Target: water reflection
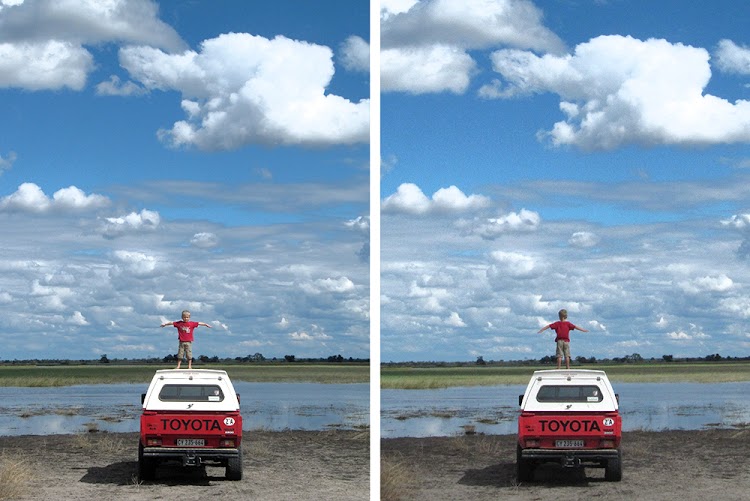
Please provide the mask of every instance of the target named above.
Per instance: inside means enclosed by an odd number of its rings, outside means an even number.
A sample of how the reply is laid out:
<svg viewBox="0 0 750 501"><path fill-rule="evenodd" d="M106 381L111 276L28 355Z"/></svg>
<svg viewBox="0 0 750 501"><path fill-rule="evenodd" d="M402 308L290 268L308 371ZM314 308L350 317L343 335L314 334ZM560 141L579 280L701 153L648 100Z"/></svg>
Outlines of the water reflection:
<svg viewBox="0 0 750 501"><path fill-rule="evenodd" d="M419 437L432 436L449 436L463 433L469 428L478 433L495 434L513 434L517 433L518 396L525 391L526 385L507 385L490 387L467 387L432 390L381 390L381 438L405 436ZM743 426L750 424L750 403L746 397L750 388L750 382L709 384L687 383L618 383L613 385L620 396L620 411L623 417L623 430L628 431L636 430L655 431L670 429L694 429Z"/></svg>
<svg viewBox="0 0 750 501"><path fill-rule="evenodd" d="M114 432L135 432L139 430L140 404L141 393L146 391L148 384L114 384L110 385L82 385L53 388L28 388L8 387L0 388L0 434L5 435L76 433L91 430ZM274 431L289 429L302 430L357 429L369 426L369 384L271 383L250 383L234 382L236 390L241 396L241 411L244 419L243 430L264 429Z"/></svg>

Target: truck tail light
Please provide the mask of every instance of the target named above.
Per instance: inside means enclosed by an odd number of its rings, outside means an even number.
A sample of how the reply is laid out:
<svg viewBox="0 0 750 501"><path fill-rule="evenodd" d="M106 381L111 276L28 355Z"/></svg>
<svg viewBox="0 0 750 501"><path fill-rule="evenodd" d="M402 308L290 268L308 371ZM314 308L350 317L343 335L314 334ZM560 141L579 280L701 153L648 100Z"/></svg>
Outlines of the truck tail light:
<svg viewBox="0 0 750 501"><path fill-rule="evenodd" d="M614 440L608 439L604 439L600 441L600 446L603 448L614 448Z"/></svg>
<svg viewBox="0 0 750 501"><path fill-rule="evenodd" d="M233 438L223 438L225 439L221 439L219 443L219 447L227 447L234 448L235 446L235 439Z"/></svg>
<svg viewBox="0 0 750 501"><path fill-rule="evenodd" d="M526 448L535 448L539 446L539 440L537 439L527 439L526 438L525 443Z"/></svg>
<svg viewBox="0 0 750 501"><path fill-rule="evenodd" d="M149 437L151 438L147 438L146 443L147 446L161 446L162 444L162 439L157 437Z"/></svg>

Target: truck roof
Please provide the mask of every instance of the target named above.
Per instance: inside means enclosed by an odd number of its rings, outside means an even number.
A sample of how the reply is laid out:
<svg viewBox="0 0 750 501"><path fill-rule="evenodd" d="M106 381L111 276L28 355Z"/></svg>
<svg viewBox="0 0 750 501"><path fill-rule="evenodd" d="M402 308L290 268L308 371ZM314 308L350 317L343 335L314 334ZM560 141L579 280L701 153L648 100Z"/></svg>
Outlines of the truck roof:
<svg viewBox="0 0 750 501"><path fill-rule="evenodd" d="M225 370L209 369L161 369L156 371L155 377L160 376L179 378L183 378L191 376L202 378L223 377L228 377L228 376Z"/></svg>
<svg viewBox="0 0 750 501"><path fill-rule="evenodd" d="M226 371L213 369L162 369L155 372L143 401L143 409L148 410L178 410L189 409L193 411L230 411L239 410L239 400L229 377ZM173 399L160 400L159 395L165 385L173 385L186 387L205 385L218 386L222 396L221 400L213 396L199 400ZM180 390L184 396L186 390Z"/></svg>
<svg viewBox="0 0 750 501"><path fill-rule="evenodd" d="M533 373L522 399L521 406L524 411L538 412L543 411L602 411L617 410L619 406L616 395L605 372L601 370L577 369L558 369L556 370L538 370ZM596 400L592 399L571 400L541 401L536 399L539 389L544 386L576 387L597 387L600 394Z"/></svg>
<svg viewBox="0 0 750 501"><path fill-rule="evenodd" d="M594 378L598 377L603 378L607 378L606 373L602 370L578 369L557 369L555 370L538 370L534 372L532 377L536 378L540 377L544 379L562 379L570 381L574 378L578 379L587 378Z"/></svg>

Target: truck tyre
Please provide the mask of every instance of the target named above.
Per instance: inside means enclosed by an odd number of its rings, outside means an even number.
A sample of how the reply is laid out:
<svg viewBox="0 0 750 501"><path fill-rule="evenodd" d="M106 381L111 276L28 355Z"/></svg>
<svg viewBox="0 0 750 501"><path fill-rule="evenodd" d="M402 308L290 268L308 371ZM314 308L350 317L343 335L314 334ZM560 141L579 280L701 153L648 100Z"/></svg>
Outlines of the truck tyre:
<svg viewBox="0 0 750 501"><path fill-rule="evenodd" d="M229 458L227 461L226 471L225 475L228 480L242 480L243 468L242 450L240 446L238 457Z"/></svg>
<svg viewBox="0 0 750 501"><path fill-rule="evenodd" d="M138 474L139 480L152 480L155 478L156 462L154 459L148 458L143 457L143 445L139 443L138 468Z"/></svg>
<svg viewBox="0 0 750 501"><path fill-rule="evenodd" d="M517 445L517 459L516 464L517 482L527 482L533 480L534 467L533 463L529 460L522 458L521 449L520 445Z"/></svg>
<svg viewBox="0 0 750 501"><path fill-rule="evenodd" d="M617 457L612 459L608 459L605 469L605 480L610 481L621 481L622 477L622 463L621 452L618 448Z"/></svg>

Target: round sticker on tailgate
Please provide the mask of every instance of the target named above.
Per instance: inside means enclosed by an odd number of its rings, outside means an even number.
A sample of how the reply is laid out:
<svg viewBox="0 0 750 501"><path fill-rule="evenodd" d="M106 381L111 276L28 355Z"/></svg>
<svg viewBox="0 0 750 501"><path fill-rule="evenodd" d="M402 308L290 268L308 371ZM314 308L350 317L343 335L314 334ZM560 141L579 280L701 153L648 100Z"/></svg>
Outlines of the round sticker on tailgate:
<svg viewBox="0 0 750 501"><path fill-rule="evenodd" d="M224 419L224 424L228 426L231 426L235 424L235 422L234 418L230 417L228 417Z"/></svg>
<svg viewBox="0 0 750 501"><path fill-rule="evenodd" d="M612 418L605 418L603 421L603 425L607 427L610 427L614 425L614 419Z"/></svg>

